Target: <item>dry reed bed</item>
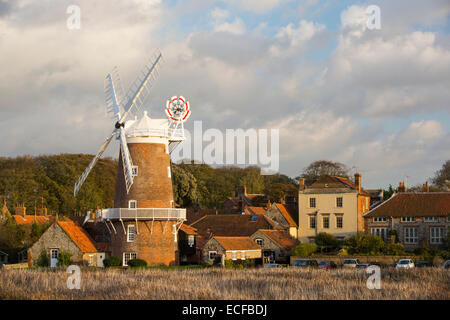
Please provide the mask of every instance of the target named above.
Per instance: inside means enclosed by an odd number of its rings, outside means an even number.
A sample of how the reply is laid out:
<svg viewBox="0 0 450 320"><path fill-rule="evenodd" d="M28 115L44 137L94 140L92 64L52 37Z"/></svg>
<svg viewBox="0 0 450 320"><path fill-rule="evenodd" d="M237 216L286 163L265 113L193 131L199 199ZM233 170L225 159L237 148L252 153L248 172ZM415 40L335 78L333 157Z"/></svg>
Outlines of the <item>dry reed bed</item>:
<svg viewBox="0 0 450 320"><path fill-rule="evenodd" d="M366 286L368 275L364 271L346 270L308 270L292 268L284 269L265 269L227 270L215 269L186 269L166 270L158 269L136 270L116 270L82 269L80 290L68 290L66 282L69 275L63 270L36 269L8 270L0 270L0 299L113 299L194 299L248 299L252 300L267 299L283 299L287 300L312 299L450 299L450 271L434 268L404 270L382 269L382 290L369 290Z"/></svg>

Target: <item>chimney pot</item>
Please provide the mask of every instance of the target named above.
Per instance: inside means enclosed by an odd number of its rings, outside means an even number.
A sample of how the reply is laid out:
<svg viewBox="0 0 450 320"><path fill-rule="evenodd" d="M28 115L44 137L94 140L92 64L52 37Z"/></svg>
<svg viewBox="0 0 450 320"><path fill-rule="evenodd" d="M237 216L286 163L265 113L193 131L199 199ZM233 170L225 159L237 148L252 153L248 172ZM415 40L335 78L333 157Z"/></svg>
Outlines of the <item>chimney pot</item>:
<svg viewBox="0 0 450 320"><path fill-rule="evenodd" d="M305 179L303 178L299 178L299 190L304 190L305 188Z"/></svg>

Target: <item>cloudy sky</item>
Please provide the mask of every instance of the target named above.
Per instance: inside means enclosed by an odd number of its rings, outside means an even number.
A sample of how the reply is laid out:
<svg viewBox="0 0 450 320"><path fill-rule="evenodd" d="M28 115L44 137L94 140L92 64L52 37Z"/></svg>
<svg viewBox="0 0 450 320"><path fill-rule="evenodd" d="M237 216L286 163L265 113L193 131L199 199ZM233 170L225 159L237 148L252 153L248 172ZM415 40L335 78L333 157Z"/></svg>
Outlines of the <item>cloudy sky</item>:
<svg viewBox="0 0 450 320"><path fill-rule="evenodd" d="M407 176L409 185L423 183L450 158L450 2L446 0L380 0L376 1L280 0L242 0L214 1L210 0L170 1L148 0L69 0L22 0L0 1L0 156L14 156L26 154L95 153L112 128L112 121L106 113L103 90L104 76L115 66L119 66L123 87L127 88L156 48L162 51L164 59L160 75L146 104L152 117L163 117L163 107L168 97L181 94L189 98L193 112L186 127L191 130L193 121L203 121L203 128L276 128L280 130L280 172L294 177L313 160L324 159L342 162L362 173L364 186L370 188L396 185ZM381 8L381 30L368 30L366 9L371 4ZM81 8L81 29L67 29L67 9L72 4ZM116 156L118 149L116 143L106 154Z"/></svg>

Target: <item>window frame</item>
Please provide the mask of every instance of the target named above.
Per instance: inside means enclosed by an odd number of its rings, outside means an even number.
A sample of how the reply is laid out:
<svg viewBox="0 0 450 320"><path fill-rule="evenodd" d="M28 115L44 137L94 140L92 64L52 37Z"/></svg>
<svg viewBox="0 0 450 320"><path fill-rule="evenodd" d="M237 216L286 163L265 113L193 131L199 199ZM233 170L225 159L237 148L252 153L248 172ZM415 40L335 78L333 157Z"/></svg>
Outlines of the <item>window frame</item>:
<svg viewBox="0 0 450 320"><path fill-rule="evenodd" d="M387 222L387 217L373 217L373 222Z"/></svg>
<svg viewBox="0 0 450 320"><path fill-rule="evenodd" d="M417 244L418 242L418 228L416 227L407 227L409 228L404 228L404 243L407 244ZM413 235L409 234L410 232L410 230L414 230Z"/></svg>
<svg viewBox="0 0 450 320"><path fill-rule="evenodd" d="M401 222L410 223L416 222L416 217L412 216L407 216L405 217L401 217Z"/></svg>
<svg viewBox="0 0 450 320"><path fill-rule="evenodd" d="M217 255L217 251L211 250L212 251L208 251L208 256L209 260L213 260L215 259L215 255ZM212 252L214 255L214 257L211 257Z"/></svg>
<svg viewBox="0 0 450 320"><path fill-rule="evenodd" d="M342 196L340 197L336 197L336 207L338 208L342 208L343 206L343 198ZM340 203L339 201L340 199Z"/></svg>
<svg viewBox="0 0 450 320"><path fill-rule="evenodd" d="M315 215L311 215L310 217L309 215L309 228L312 229L316 229L317 225L317 220ZM311 222L314 221L314 223Z"/></svg>
<svg viewBox="0 0 450 320"><path fill-rule="evenodd" d="M137 209L137 200L129 200L128 203L128 209ZM134 207L131 206L131 204L133 204L134 202Z"/></svg>
<svg viewBox="0 0 450 320"><path fill-rule="evenodd" d="M168 173L168 178L171 178L171 170L170 166L167 167Z"/></svg>
<svg viewBox="0 0 450 320"><path fill-rule="evenodd" d="M264 246L264 239L260 238L256 238L255 240L256 244L260 245L263 249ZM260 240L261 244L259 242Z"/></svg>
<svg viewBox="0 0 450 320"><path fill-rule="evenodd" d="M427 216L423 218L423 222L428 223L439 222L439 218L436 216ZM434 218L431 220L429 219Z"/></svg>
<svg viewBox="0 0 450 320"><path fill-rule="evenodd" d="M133 177L138 176L139 170L138 171L138 167L137 165L133 165L132 168L132 175Z"/></svg>
<svg viewBox="0 0 450 320"><path fill-rule="evenodd" d="M127 227L127 242L130 243L135 242L136 234L136 228L134 224L129 224ZM132 236L132 238L130 241L130 236ZM131 229L134 231L130 232L130 230Z"/></svg>
<svg viewBox="0 0 450 320"><path fill-rule="evenodd" d="M237 251L233 250L232 252L231 250L232 256L232 260L237 260Z"/></svg>
<svg viewBox="0 0 450 320"><path fill-rule="evenodd" d="M341 215L337 216L336 217L336 228L339 229L343 229L343 216ZM340 219L340 224L339 222Z"/></svg>
<svg viewBox="0 0 450 320"><path fill-rule="evenodd" d="M329 229L330 227L330 221L329 216L323 216L322 223L324 229ZM324 222L326 221L327 223Z"/></svg>
<svg viewBox="0 0 450 320"><path fill-rule="evenodd" d="M309 200L309 208L316 208L317 206L317 201L315 197L310 197ZM313 206L311 205L314 204Z"/></svg>
<svg viewBox="0 0 450 320"><path fill-rule="evenodd" d="M128 261L139 258L137 252L123 252L123 261L122 265L124 266L128 266ZM127 261L127 257L128 255L128 259Z"/></svg>
<svg viewBox="0 0 450 320"><path fill-rule="evenodd" d="M430 244L441 244L443 243L444 233L444 228L440 227L430 227L429 233L430 235ZM437 236L435 235L433 235L433 230L437 230L439 231ZM433 239L437 239L440 241L433 241Z"/></svg>
<svg viewBox="0 0 450 320"><path fill-rule="evenodd" d="M88 257L88 266L93 266L94 256L93 254L89 254Z"/></svg>
<svg viewBox="0 0 450 320"><path fill-rule="evenodd" d="M241 260L246 260L245 254L245 250L241 250Z"/></svg>

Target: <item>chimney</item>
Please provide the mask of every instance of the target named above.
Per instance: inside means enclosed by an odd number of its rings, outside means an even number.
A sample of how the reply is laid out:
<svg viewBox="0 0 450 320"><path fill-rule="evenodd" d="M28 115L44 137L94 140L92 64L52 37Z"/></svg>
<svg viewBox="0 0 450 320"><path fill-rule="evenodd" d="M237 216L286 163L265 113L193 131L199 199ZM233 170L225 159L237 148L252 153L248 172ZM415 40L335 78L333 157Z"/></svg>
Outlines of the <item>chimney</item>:
<svg viewBox="0 0 450 320"><path fill-rule="evenodd" d="M17 215L21 215L23 218L26 214L26 208L23 203L21 204L17 204L17 205L15 209L15 214Z"/></svg>
<svg viewBox="0 0 450 320"><path fill-rule="evenodd" d="M47 207L45 205L41 205L43 206L37 207L36 214L36 215L41 216L47 216Z"/></svg>
<svg viewBox="0 0 450 320"><path fill-rule="evenodd" d="M430 192L429 189L428 181L426 181L426 182L423 186L423 192Z"/></svg>
<svg viewBox="0 0 450 320"><path fill-rule="evenodd" d="M281 204L285 204L285 200L282 196L282 198L280 198L279 203Z"/></svg>
<svg viewBox="0 0 450 320"><path fill-rule="evenodd" d="M406 187L404 183L405 182L401 182L399 183L398 192L406 192Z"/></svg>
<svg viewBox="0 0 450 320"><path fill-rule="evenodd" d="M361 174L357 173L355 173L354 178L354 182L357 187L359 193L360 191L361 193Z"/></svg>
<svg viewBox="0 0 450 320"><path fill-rule="evenodd" d="M305 179L303 178L299 178L299 190L304 190L305 188Z"/></svg>

